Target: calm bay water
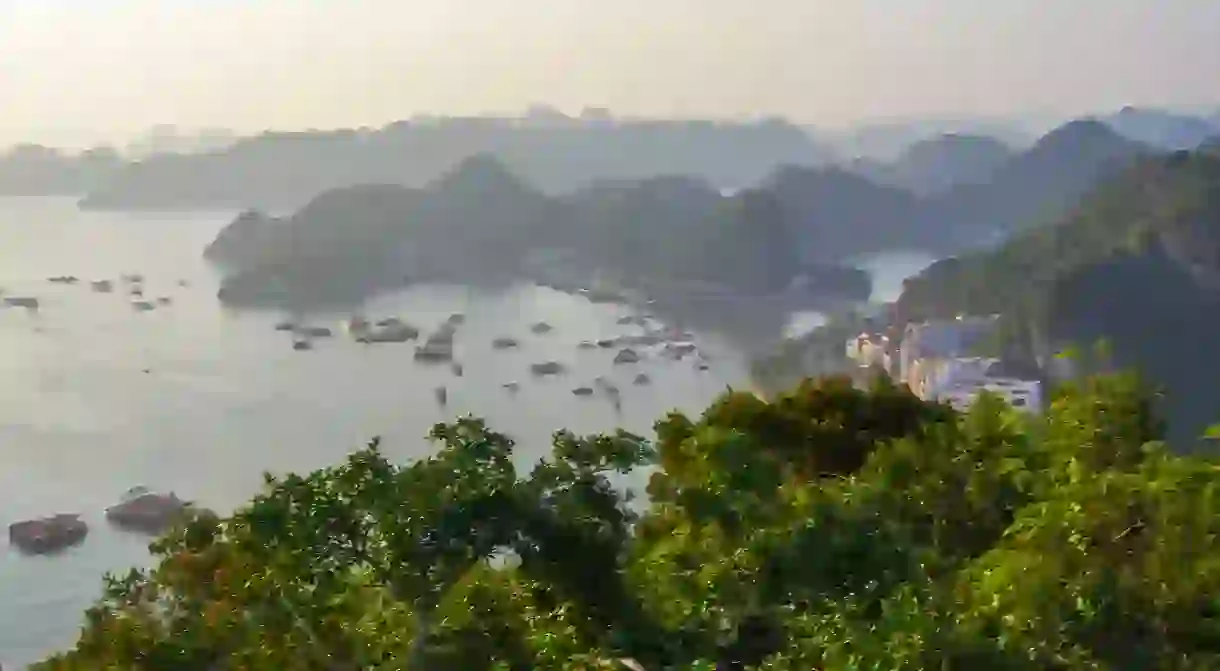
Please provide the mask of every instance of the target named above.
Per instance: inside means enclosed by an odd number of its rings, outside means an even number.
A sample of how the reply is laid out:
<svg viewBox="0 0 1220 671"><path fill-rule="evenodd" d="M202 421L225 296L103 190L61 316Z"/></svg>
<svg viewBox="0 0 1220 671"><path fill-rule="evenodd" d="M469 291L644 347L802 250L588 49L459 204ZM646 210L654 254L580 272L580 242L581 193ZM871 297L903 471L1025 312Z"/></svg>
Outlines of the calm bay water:
<svg viewBox="0 0 1220 671"><path fill-rule="evenodd" d="M865 270L871 275L873 286L869 301L873 303L885 303L897 300L902 293L904 280L918 274L932 264L936 259L932 254L916 251L895 251L874 254L847 260L848 265L854 265ZM826 316L822 312L810 311L791 314L785 330L787 337L796 338L822 326L826 321Z"/></svg>
<svg viewBox="0 0 1220 671"><path fill-rule="evenodd" d="M0 524L62 512L80 512L92 526L85 544L57 556L24 558L7 546L0 549L0 664L16 669L72 642L83 611L99 594L103 572L147 564L146 539L108 530L100 513L134 485L172 491L222 512L240 504L259 489L262 472L304 471L335 463L377 434L389 456L405 461L430 453L423 437L432 424L471 412L517 439L522 464L546 454L551 431L561 427L587 433L621 426L644 433L667 409L700 410L729 384L745 382L745 365L730 347L710 336L698 339L711 358L711 370L698 371L690 359L678 362L652 357L634 366L613 366L614 350L577 350L578 341L634 332L614 322L628 311L533 287L515 287L493 296L457 287L421 287L375 301L364 309L371 316L399 316L427 332L455 311L468 316L455 341L456 359L464 364L465 376L456 378L448 367L416 364L411 344L358 345L341 334L316 341L313 351L292 351L290 336L272 328L283 314L227 311L215 299L217 279L201 258L201 250L232 214L80 213L69 199L0 199L0 288L6 296L36 295L43 305L36 314L17 307L0 310ZM143 273L146 297L169 296L173 304L145 313L137 313L118 283L113 294L92 293L88 280L117 278L124 273ZM610 377L623 389L621 415L603 398L576 398L570 391L598 376ZM570 374L551 379L531 378L528 365L545 359L567 363ZM521 339L519 351L493 351L490 340L503 334ZM311 315L311 323L336 327L345 314ZM443 384L449 389L449 407L438 408L432 389ZM549 335L531 335L529 325L542 319L556 327ZM83 281L71 287L47 282L56 275L75 275ZM642 370L654 379L651 386L632 387L631 378ZM510 396L501 385L519 381L521 393Z"/></svg>
<svg viewBox="0 0 1220 671"><path fill-rule="evenodd" d="M0 525L61 512L81 513L92 529L83 545L51 557L22 557L6 545L0 549L0 665L17 669L73 642L84 609L99 595L103 573L148 563L147 539L114 532L103 523L100 513L134 485L172 491L222 512L246 501L261 486L261 472L305 471L332 464L377 434L390 457L405 461L431 452L423 437L432 424L469 412L518 439L518 460L525 465L548 452L550 432L562 426L583 433L623 427L646 434L656 418L674 408L697 413L729 384L746 384L746 364L730 345L707 333L697 339L711 360L711 370L699 372L692 362L649 357L636 366L613 366L614 350L577 350L577 342L634 332L615 321L629 311L534 287L513 287L493 295L456 287L420 287L372 301L364 310L370 317L398 316L427 332L456 311L468 316L455 341L456 359L464 363L464 377L455 377L448 367L414 363L411 344L357 345L341 334L316 341L313 351L292 351L290 336L272 328L284 314L226 311L215 299L217 280L200 253L233 213L174 214L81 212L67 199L0 199L0 289L6 296L33 295L43 303L39 312L0 307ZM889 300L905 278L931 259L905 253L861 261L875 276L874 300ZM146 298L169 297L173 304L143 314L135 311L121 285L111 294L92 293L88 280L117 279L124 273L144 274ZM605 375L623 389L621 414L602 398L576 398L570 390ZM529 363L557 360L569 366L569 374L548 380L531 377ZM518 351L493 351L490 340L503 334L521 340ZM335 327L346 314L310 315L310 323ZM531 335L528 325L545 320L556 328L550 335ZM438 384L448 387L449 406L439 408L432 392ZM73 274L83 281L73 286L48 283L47 277ZM641 370L652 376L651 386L633 387L630 380ZM519 381L521 393L510 396L501 385Z"/></svg>

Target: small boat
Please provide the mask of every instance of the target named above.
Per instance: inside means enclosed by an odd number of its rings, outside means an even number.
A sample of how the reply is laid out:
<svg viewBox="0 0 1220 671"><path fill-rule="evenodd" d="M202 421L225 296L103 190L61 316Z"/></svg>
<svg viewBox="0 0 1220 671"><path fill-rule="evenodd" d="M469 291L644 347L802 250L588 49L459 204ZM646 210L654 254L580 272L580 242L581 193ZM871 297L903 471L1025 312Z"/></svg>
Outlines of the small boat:
<svg viewBox="0 0 1220 671"><path fill-rule="evenodd" d="M668 358L675 360L681 360L687 355L696 353L698 349L696 345L692 343L676 343L672 342L666 344L663 351L663 355Z"/></svg>
<svg viewBox="0 0 1220 671"><path fill-rule="evenodd" d="M172 302L172 298L163 296L156 299L156 303L161 306L169 306Z"/></svg>
<svg viewBox="0 0 1220 671"><path fill-rule="evenodd" d="M93 291L99 293L110 293L113 289L113 282L106 280L99 280L90 282Z"/></svg>
<svg viewBox="0 0 1220 671"><path fill-rule="evenodd" d="M428 342L415 349L414 359L421 362L436 363L451 361L453 356L453 350L451 344L440 342Z"/></svg>
<svg viewBox="0 0 1220 671"><path fill-rule="evenodd" d="M131 305L136 311L143 312L154 310L155 308L154 304L148 301L141 300L139 301L133 301Z"/></svg>
<svg viewBox="0 0 1220 671"><path fill-rule="evenodd" d="M120 529L158 536L179 521L185 518L188 512L188 502L178 498L174 493L164 494L156 493L141 487L130 490L119 504L106 509L105 516L108 522Z"/></svg>
<svg viewBox="0 0 1220 671"><path fill-rule="evenodd" d="M451 366L451 369L454 375L458 377L462 377L464 373L464 369L461 363L454 362Z"/></svg>
<svg viewBox="0 0 1220 671"><path fill-rule="evenodd" d="M143 283L144 277L140 274L123 274L121 277L121 281L127 284L138 284Z"/></svg>
<svg viewBox="0 0 1220 671"><path fill-rule="evenodd" d="M37 310L40 306L40 302L38 298L32 297L13 296L4 298L4 303L8 306L25 308L31 310Z"/></svg>
<svg viewBox="0 0 1220 671"><path fill-rule="evenodd" d="M311 350L313 346L311 341L307 339L298 339L293 341L293 349L297 351L302 351Z"/></svg>
<svg viewBox="0 0 1220 671"><path fill-rule="evenodd" d="M501 350L514 348L518 347L519 343L516 339L509 337L497 337L492 342L492 346L494 349Z"/></svg>
<svg viewBox="0 0 1220 671"><path fill-rule="evenodd" d="M290 321L283 321L276 324L274 328L276 331L287 332L296 331L297 325Z"/></svg>
<svg viewBox="0 0 1220 671"><path fill-rule="evenodd" d="M325 337L329 337L334 334L330 328L319 326L299 326L292 330L299 335L310 338Z"/></svg>
<svg viewBox="0 0 1220 671"><path fill-rule="evenodd" d="M618 339L620 343L625 345L646 346L652 346L663 342L664 338L657 334L651 334L647 333L639 335L624 336Z"/></svg>
<svg viewBox="0 0 1220 671"><path fill-rule="evenodd" d="M390 318L379 321L372 327L365 321L355 327L349 327L349 331L358 342L369 343L384 343L405 342L416 339L419 335L419 330L395 318Z"/></svg>
<svg viewBox="0 0 1220 671"><path fill-rule="evenodd" d="M557 375L561 373L565 370L563 365L557 362L551 361L546 362L531 364L530 369L534 375L539 376Z"/></svg>
<svg viewBox="0 0 1220 671"><path fill-rule="evenodd" d="M25 554L40 555L57 552L79 544L84 540L88 532L87 524L81 520L79 515L71 514L62 514L49 517L13 523L9 527L9 543Z"/></svg>
<svg viewBox="0 0 1220 671"><path fill-rule="evenodd" d="M613 360L613 364L631 364L638 363L641 358L639 354L630 348L625 348L616 355Z"/></svg>
<svg viewBox="0 0 1220 671"><path fill-rule="evenodd" d="M594 392L593 388L586 386L581 386L583 387L578 387L572 390L572 393L577 396L583 397L592 396Z"/></svg>
<svg viewBox="0 0 1220 671"><path fill-rule="evenodd" d="M533 324L530 328L531 332L539 335L548 333L554 330L553 327L545 322L540 322Z"/></svg>
<svg viewBox="0 0 1220 671"><path fill-rule="evenodd" d="M437 387L434 391L438 404L443 406L447 404L447 389L442 386L441 387Z"/></svg>

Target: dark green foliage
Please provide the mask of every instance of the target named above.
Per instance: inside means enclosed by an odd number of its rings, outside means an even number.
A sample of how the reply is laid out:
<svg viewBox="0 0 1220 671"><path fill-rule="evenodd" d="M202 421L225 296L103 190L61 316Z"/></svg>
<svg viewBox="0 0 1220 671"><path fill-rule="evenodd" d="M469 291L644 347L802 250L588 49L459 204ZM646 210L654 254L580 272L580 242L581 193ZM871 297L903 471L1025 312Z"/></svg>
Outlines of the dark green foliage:
<svg viewBox="0 0 1220 671"><path fill-rule="evenodd" d="M1220 669L1220 516L1220 465L1202 458L1173 456L1158 441L1164 430L1143 387L1133 376L1095 378L1057 391L1044 417L1022 415L986 395L966 414L923 402L883 381L864 391L839 378L808 382L769 401L730 391L697 419L675 413L657 423L655 443L626 433L586 437L556 433L551 456L523 476L512 466L512 441L471 418L434 428L435 456L405 465L390 464L373 443L337 466L303 476L269 479L264 492L229 518L201 517L153 544L157 568L108 581L105 597L88 613L75 649L40 664L41 669L467 669L493 671L621 669L630 657L648 669L1125 670ZM653 468L648 506L631 506L610 478L640 467Z"/></svg>
<svg viewBox="0 0 1220 671"><path fill-rule="evenodd" d="M494 158L480 154L467 159L421 189L392 185L365 185L325 191L289 218L279 220L248 212L233 220L205 250L205 257L226 270L219 297L227 303L297 305L350 301L403 286L404 281L442 280L501 287L510 280L527 279L569 287L589 285L597 272L614 283L655 296L691 290L750 296L778 294L803 275L813 275L813 294L866 298L870 284L865 271L836 265L807 263L801 252L801 239L774 193L752 189L727 198L704 182L680 177L598 185L561 197L551 197L525 184ZM538 260L546 255L567 260L560 270Z"/></svg>
<svg viewBox="0 0 1220 671"><path fill-rule="evenodd" d="M896 309L901 322L966 314L1001 314L1000 340L990 348L1026 360L1047 359L1070 345L1086 347L1102 338L1110 343L1110 365L1137 370L1164 393L1163 410L1171 421L1170 441L1185 449L1220 412L1210 385L1220 374L1220 361L1210 350L1220 333L1220 240L1215 223L1220 215L1220 156L1204 152L1179 152L1168 157L1144 160L1117 178L1102 185L1063 222L1024 233L998 249L941 261L907 284Z"/></svg>

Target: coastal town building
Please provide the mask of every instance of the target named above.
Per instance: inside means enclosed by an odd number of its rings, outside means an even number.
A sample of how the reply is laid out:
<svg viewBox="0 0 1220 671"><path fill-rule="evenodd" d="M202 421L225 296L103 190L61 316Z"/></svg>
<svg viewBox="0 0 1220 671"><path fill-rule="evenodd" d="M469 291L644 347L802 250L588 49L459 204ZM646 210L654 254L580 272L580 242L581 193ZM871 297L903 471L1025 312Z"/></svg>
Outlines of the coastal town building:
<svg viewBox="0 0 1220 671"><path fill-rule="evenodd" d="M888 336L874 332L863 332L854 337L848 339L846 345L846 357L861 367L880 367L887 371L892 370L892 348Z"/></svg>
<svg viewBox="0 0 1220 671"><path fill-rule="evenodd" d="M1042 408L1041 381L1004 375L1001 361L995 358L973 357L932 360L926 362L927 375L920 390L915 392L923 398L947 402L961 410L967 409L984 391L996 395L1013 407L1024 411L1035 412Z"/></svg>
<svg viewBox="0 0 1220 671"><path fill-rule="evenodd" d="M1041 411L1043 401L1040 381L998 377L977 381L956 383L938 391L935 400L946 402L958 410L965 411L985 392L995 395L1012 407L1023 412L1034 413Z"/></svg>
<svg viewBox="0 0 1220 671"><path fill-rule="evenodd" d="M993 332L998 316L960 316L955 319L906 325L899 350L897 375L919 398L946 402L959 409L966 410L984 391L996 395L1013 407L1028 412L1039 412L1043 404L1042 381L1010 374L999 358L972 356L972 350Z"/></svg>
<svg viewBox="0 0 1220 671"><path fill-rule="evenodd" d="M959 315L956 319L907 324L904 330L899 352L898 378L915 391L922 387L921 376L927 372L918 363L933 359L951 359L969 356L978 344L993 333L998 319L998 315L978 317Z"/></svg>

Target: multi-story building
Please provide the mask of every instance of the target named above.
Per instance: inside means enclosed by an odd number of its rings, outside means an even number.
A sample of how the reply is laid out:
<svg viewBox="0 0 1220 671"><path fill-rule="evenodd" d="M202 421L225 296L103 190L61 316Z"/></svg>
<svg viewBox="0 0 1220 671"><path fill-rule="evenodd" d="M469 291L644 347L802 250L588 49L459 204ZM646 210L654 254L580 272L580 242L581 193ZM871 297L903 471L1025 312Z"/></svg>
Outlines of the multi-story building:
<svg viewBox="0 0 1220 671"><path fill-rule="evenodd" d="M970 355L980 342L994 332L997 316L979 317L960 316L953 320L910 324L905 328L898 355L898 376L915 394L924 399L945 401L960 409L968 408L983 392L995 393L1015 408L1033 412L1040 410L1043 401L1041 381L1016 377L1004 371L1000 359Z"/></svg>
<svg viewBox="0 0 1220 671"><path fill-rule="evenodd" d="M904 330L899 350L899 360L898 377L914 391L922 385L920 379L925 373L926 361L936 359L953 359L967 356L978 343L993 333L998 316L974 317L958 316L957 319L909 324Z"/></svg>
<svg viewBox="0 0 1220 671"><path fill-rule="evenodd" d="M995 377L982 380L961 381L938 391L936 399L948 403L958 410L966 410L978 399L979 395L985 392L998 396L1008 404L1018 410L1031 413L1040 412L1043 403L1041 382L1033 380L1025 380L1014 378Z"/></svg>
<svg viewBox="0 0 1220 671"><path fill-rule="evenodd" d="M848 359L853 361L862 367L869 367L880 366L887 371L891 370L892 361L891 354L891 344L889 338L883 334L865 332L848 339L846 345L846 354Z"/></svg>

